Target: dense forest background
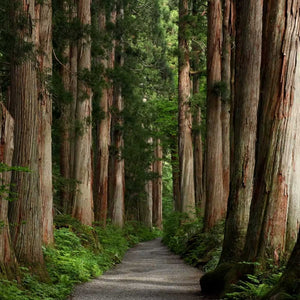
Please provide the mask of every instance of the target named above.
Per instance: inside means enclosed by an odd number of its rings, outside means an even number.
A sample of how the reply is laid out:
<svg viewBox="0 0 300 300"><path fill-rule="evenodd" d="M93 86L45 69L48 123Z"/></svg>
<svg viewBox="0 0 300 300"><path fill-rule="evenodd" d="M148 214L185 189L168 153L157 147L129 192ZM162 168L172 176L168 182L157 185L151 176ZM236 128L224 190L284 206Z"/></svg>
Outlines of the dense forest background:
<svg viewBox="0 0 300 300"><path fill-rule="evenodd" d="M300 192L298 181L300 177L299 136L300 66L299 62L300 4L298 0L209 0L138 0L41 0L0 0L0 135L1 185L0 196L0 298L3 289L3 299L25 299L22 289L29 299L64 299L74 284L97 275L120 259L126 248L141 240L154 238L163 230L164 242L194 265L205 267L208 272L201 279L202 292L236 299L244 299L260 289L260 297L299 297L300 282L299 240ZM87 267L66 263L72 245L77 245L78 264L86 259ZM59 292L51 288L54 283Z"/></svg>

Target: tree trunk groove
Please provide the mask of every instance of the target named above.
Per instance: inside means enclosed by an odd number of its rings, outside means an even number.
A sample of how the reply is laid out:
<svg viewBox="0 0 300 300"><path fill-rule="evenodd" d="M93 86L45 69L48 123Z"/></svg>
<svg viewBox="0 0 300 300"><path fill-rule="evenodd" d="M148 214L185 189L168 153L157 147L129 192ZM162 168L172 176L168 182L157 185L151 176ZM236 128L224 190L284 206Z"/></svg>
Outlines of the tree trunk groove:
<svg viewBox="0 0 300 300"><path fill-rule="evenodd" d="M7 278L11 278L15 279L17 266L17 262L14 253L11 243L11 239L8 218L8 200L5 198L9 197L8 193L1 193L0 198L0 274ZM4 105L0 102L0 159L0 163L8 166L12 166L12 159L14 147L14 121ZM0 184L6 188L9 186L11 177L11 172L0 172Z"/></svg>
<svg viewBox="0 0 300 300"><path fill-rule="evenodd" d="M92 182L93 178L92 165L92 130L91 126L92 108L92 92L91 88L86 81L86 77L91 70L91 40L89 34L85 32L84 36L80 39L78 49L78 74L79 78L78 83L78 90L76 106L76 121L80 128L76 131L75 144L74 167L75 178L77 181L77 188L74 201L73 211L72 215L86 225L91 225L94 220L93 209L93 201ZM90 0L80 0L78 3L78 17L82 25L90 25L91 21Z"/></svg>
<svg viewBox="0 0 300 300"><path fill-rule="evenodd" d="M38 93L40 114L39 121L39 137L38 141L39 147L39 167L40 189L43 213L43 242L47 245L53 243L53 203L52 180L52 101L49 89L52 72L52 4L51 0L46 0L36 8L37 17L36 15L37 21L36 27L38 28L39 49L38 62L39 70L38 79Z"/></svg>
<svg viewBox="0 0 300 300"><path fill-rule="evenodd" d="M190 107L191 86L189 74L190 74L190 63L188 42L186 38L187 23L188 9L188 0L179 0L179 34L178 38L179 48L179 56L178 97L179 125L179 157L180 179L180 189L181 211L188 214L192 219L195 214L195 198L194 175L194 166L192 132L192 115Z"/></svg>
<svg viewBox="0 0 300 300"><path fill-rule="evenodd" d="M291 117L293 121L290 122L296 122L295 127L291 130L290 137L294 143L293 148L291 164L290 169L290 183L289 192L288 214L287 218L286 239L286 252L290 254L296 242L300 224L300 187L298 183L299 182L300 174L300 121L298 117L300 113L300 101L297 100L300 99L300 52L298 47L296 72L295 77L294 107Z"/></svg>
<svg viewBox="0 0 300 300"><path fill-rule="evenodd" d="M125 220L125 164L122 152L124 147L123 130L123 125L124 121L123 118L122 113L124 109L124 101L122 93L122 84L119 77L118 79L114 84L114 91L113 106L116 112L114 117L113 124L113 133L112 145L114 149L113 164L112 199L111 197L112 205L112 223L120 227L123 227ZM116 41L116 47L115 62L117 67L122 68L124 64L124 47L121 34ZM117 14L117 27L120 31L120 23L124 18L124 11L123 7L119 7Z"/></svg>
<svg viewBox="0 0 300 300"><path fill-rule="evenodd" d="M234 96L235 101L234 120L234 151L229 201L226 221L224 242L221 260L221 262L239 260L241 254L244 246L248 225L253 188L253 179L255 163L255 155L257 124L257 114L260 92L260 73L262 41L262 22L263 6L261 2L254 0L246 0L237 2L237 20L236 47L235 87ZM225 77L230 81L230 75ZM243 63L247 60L247 64Z"/></svg>
<svg viewBox="0 0 300 300"><path fill-rule="evenodd" d="M295 76L295 71L297 64L297 53L299 46L299 11L300 5L299 1L271 0L266 4L264 12L263 49L261 95L261 101L259 113L259 126L257 152L257 163L256 167L254 192L245 250L245 258L250 261L256 259L264 262L266 258L271 258L278 262L285 252L285 244L286 226L288 207L290 182L289 177L293 147L293 141L290 137L290 132L296 128L296 119L293 119L293 110L297 109L296 98L294 102Z"/></svg>
<svg viewBox="0 0 300 300"><path fill-rule="evenodd" d="M221 0L211 0L208 4L208 34L207 81L207 121L206 158L206 199L205 218L204 225L206 230L209 230L221 220L225 218L227 204L224 200L223 193L223 171L222 138L222 130L221 113L222 109L220 85L222 79L221 74L222 40L222 9Z"/></svg>
<svg viewBox="0 0 300 300"><path fill-rule="evenodd" d="M95 192L94 196L95 204L95 220L99 222L105 227L108 210L108 183L109 161L109 147L111 143L110 139L111 133L111 114L110 110L113 102L113 94L112 92L113 86L107 74L108 70L114 68L115 52L115 42L112 40L112 48L105 52L105 58L100 60L104 68L104 77L106 85L103 89L100 104L101 112L104 114L98 125L97 132L97 145L98 149L97 153L96 162L97 167L95 171ZM99 31L103 33L106 29L106 13L104 9L102 9L98 18ZM114 9L109 20L112 24L116 24L116 10Z"/></svg>
<svg viewBox="0 0 300 300"><path fill-rule="evenodd" d="M232 0L223 0L223 33L222 56L222 61L221 74L222 82L224 86L222 93L221 121L222 123L222 141L223 163L223 199L224 203L227 203L229 195L230 181L230 110L231 88L231 59L232 37L232 23L234 22L233 17L233 5Z"/></svg>
<svg viewBox="0 0 300 300"><path fill-rule="evenodd" d="M11 236L17 258L19 262L29 267L39 274L43 275L44 260L42 250L43 237L42 206L40 191L39 168L38 160L39 156L38 150L39 126L39 106L36 63L29 58L24 62L19 63L13 60L11 71L11 97L9 109L15 121L15 128L14 132L15 148L13 159L13 166L29 167L30 172L13 172L12 175L12 192L17 195L16 200L10 203L9 212L9 221L15 226L11 226ZM23 11L17 12L15 17L18 18L19 14L23 14L27 21L27 25L18 34L23 41L32 42L35 50L37 46L36 42L38 35L36 26L32 27L32 21L37 19L36 12L35 1L31 0L24 5L23 1L19 1Z"/></svg>

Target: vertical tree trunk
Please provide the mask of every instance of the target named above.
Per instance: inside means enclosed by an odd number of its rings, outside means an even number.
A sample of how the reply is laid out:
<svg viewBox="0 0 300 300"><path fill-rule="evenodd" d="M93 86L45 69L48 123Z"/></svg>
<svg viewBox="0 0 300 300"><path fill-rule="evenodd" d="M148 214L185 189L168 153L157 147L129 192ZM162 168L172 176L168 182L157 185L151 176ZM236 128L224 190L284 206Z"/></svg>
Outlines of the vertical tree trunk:
<svg viewBox="0 0 300 300"><path fill-rule="evenodd" d="M75 196L73 211L72 215L84 224L91 225L94 219L93 212L93 204L92 181L93 174L92 169L92 131L91 127L92 107L92 91L90 86L86 82L84 77L86 73L91 71L91 42L90 37L87 32L86 32L83 38L80 39L78 53L78 70L80 79L78 83L78 91L76 107L76 121L80 126L79 132L76 132L74 164L75 164L75 178L78 182L77 189ZM78 17L82 25L90 25L91 21L90 0L80 0L78 3Z"/></svg>
<svg viewBox="0 0 300 300"><path fill-rule="evenodd" d="M145 226L149 227L147 228L152 228L153 222L153 180L148 180L145 185L145 189L146 197L145 201L142 202L141 211L141 220ZM149 167L149 172L152 173L153 171L153 164L151 163ZM149 140L149 145L153 145L153 140L151 137Z"/></svg>
<svg viewBox="0 0 300 300"><path fill-rule="evenodd" d="M289 177L293 147L289 132L295 128L297 122L292 118L293 110L297 108L294 97L295 79L295 70L297 63L297 53L299 46L299 17L300 5L299 1L272 0L267 2L264 13L262 80L261 104L259 114L259 130L257 150L257 163L256 167L254 192L245 250L245 258L251 261L257 258L263 262L268 258L273 258L277 263L285 252L285 245L286 225L290 184Z"/></svg>
<svg viewBox="0 0 300 300"><path fill-rule="evenodd" d="M42 218L42 203L40 193L39 167L38 162L39 112L39 108L36 65L34 61L29 58L24 62L17 63L13 60L11 71L11 99L9 109L15 121L14 139L15 141L15 149L13 157L13 165L17 166L28 167L31 172L13 172L12 177L13 186L12 191L17 194L17 199L10 203L9 212L9 220L14 226L11 227L11 232L12 240L17 258L19 262L26 265L39 274L44 275L43 269L44 263L42 248L43 239L42 232L43 227ZM32 25L34 20L36 20L35 5L35 1L29 0L25 6L22 0L19 7L23 8L22 14L26 17L27 23L22 32L17 32L21 39L34 44L34 50L37 50L36 46L37 36L36 27Z"/></svg>
<svg viewBox="0 0 300 300"><path fill-rule="evenodd" d="M153 172L156 173L157 179L156 177L153 181L153 225L161 229L162 229L162 177L163 165L162 161L163 155L163 151L159 138L156 142L155 149L155 159L156 159L154 163Z"/></svg>
<svg viewBox="0 0 300 300"><path fill-rule="evenodd" d="M100 107L104 115L98 126L97 135L98 154L97 161L97 167L95 171L95 193L94 197L95 201L95 220L99 222L105 227L108 210L108 183L109 161L109 152L111 124L111 116L110 109L112 105L112 100L113 96L112 89L112 84L109 79L108 74L104 74L106 86L102 91L102 95L100 103ZM114 69L114 41L112 41L112 47L101 61L106 73L110 69ZM98 19L99 31L104 33L106 29L106 20L105 11L104 9L100 13ZM116 24L116 11L114 9L111 15L111 19L109 20L112 24Z"/></svg>
<svg viewBox="0 0 300 300"><path fill-rule="evenodd" d="M113 172L114 180L113 178L112 199L113 208L112 211L112 223L122 228L124 224L125 212L125 169L124 160L122 152L124 147L123 131L123 120L122 113L124 109L124 100L122 95L122 91L121 82L115 82L114 89L114 103L113 105L116 111L114 122L113 133L114 137L113 139L114 143L113 146L115 149L115 153L113 161L114 165L113 168ZM116 43L116 49L119 49L116 52L116 63L119 68L123 67L124 63L123 50L124 52L122 41L121 42L122 37L120 35ZM119 22L123 20L124 16L124 11L123 7L119 7L119 10L117 16L117 27L120 31L120 24Z"/></svg>
<svg viewBox="0 0 300 300"><path fill-rule="evenodd" d="M172 171L173 191L173 197L174 207L175 211L179 212L181 211L180 206L181 201L180 200L180 174L179 169L178 152L178 148L177 137L173 137L172 139L176 141L171 146L171 155Z"/></svg>
<svg viewBox="0 0 300 300"><path fill-rule="evenodd" d="M224 200L223 193L223 168L222 145L222 133L221 110L222 109L220 88L221 76L222 32L222 11L221 0L210 0L208 8L208 49L207 68L208 72L207 81L207 130L206 153L206 204L204 225L206 230L208 230L225 217L227 204Z"/></svg>
<svg viewBox="0 0 300 300"><path fill-rule="evenodd" d="M196 207L201 210L200 211L200 215L204 217L205 207L205 198L203 188L203 151L202 138L200 129L201 121L202 121L201 114L201 108L197 107L196 115L194 121L197 127L196 131L194 135L194 154L195 176L195 193Z"/></svg>
<svg viewBox="0 0 300 300"><path fill-rule="evenodd" d="M297 235L299 230L300 222L300 188L299 184L300 172L300 121L298 117L300 113L300 101L297 100L300 99L300 52L298 47L297 60L297 64L295 78L294 107L291 118L292 118L293 122L296 122L295 127L291 131L291 138L294 142L290 169L290 185L288 194L289 194L288 214L287 218L286 239L286 249L287 253L291 252L297 240Z"/></svg>
<svg viewBox="0 0 300 300"><path fill-rule="evenodd" d="M194 164L192 138L192 117L190 107L190 99L191 87L189 74L190 72L189 51L188 42L186 37L188 10L188 0L179 0L179 33L178 37L179 49L179 56L178 96L179 124L179 156L180 178L180 189L181 211L188 214L192 218L194 217L195 209L195 199L194 176Z"/></svg>
<svg viewBox="0 0 300 300"><path fill-rule="evenodd" d="M50 82L50 78L52 74L52 4L51 0L46 0L36 9L37 17L37 23L39 43L39 53L38 57L39 69L38 91L40 115L39 120L39 137L38 141L39 147L39 167L40 191L42 203L43 217L43 242L47 245L53 243L53 203L52 180L52 136L51 132L52 126L52 101L49 90Z"/></svg>
<svg viewBox="0 0 300 300"><path fill-rule="evenodd" d="M195 188L195 202L196 206L200 211L201 216L204 216L205 208L205 200L203 188L203 150L201 130L201 124L202 120L201 113L201 108L199 103L197 103L196 110L193 117L193 134L194 156L194 166ZM200 69L200 54L201 50L197 43L194 40L192 43L192 67L196 72L193 76L192 82L194 87L192 88L194 96L198 95L200 91L200 77L198 73L197 73ZM192 12L194 17L196 17L198 13L198 9L197 0L193 0L193 5Z"/></svg>
<svg viewBox="0 0 300 300"><path fill-rule="evenodd" d="M244 0L237 3L237 25L236 46L235 93L234 98L236 103L234 114L234 151L229 201L226 221L224 242L222 254L221 258L221 262L239 260L244 246L248 225L253 188L253 179L255 163L255 152L257 129L257 114L260 92L260 75L261 59L262 37L262 19L263 7L262 2L254 0ZM230 81L230 75L225 77Z"/></svg>
<svg viewBox="0 0 300 300"><path fill-rule="evenodd" d="M8 200L5 198L9 195L6 193L1 193L0 200L0 270L2 276L9 278L15 278L16 271L17 267L17 262L12 248L11 241L8 218ZM0 103L0 163L11 167L14 145L14 121L2 103ZM0 172L0 179L1 185L7 187L10 183L11 176L11 172Z"/></svg>
<svg viewBox="0 0 300 300"><path fill-rule="evenodd" d="M73 194L72 196L71 186L70 182L73 177L73 164L71 161L71 144L74 143L74 128L73 123L75 115L72 109L76 100L73 98L71 103L62 103L60 122L61 135L60 144L60 172L63 178L65 178L69 183L62 187L61 194L61 206L64 214L72 214L72 202ZM65 91L71 93L71 77L78 74L73 74L72 71L77 73L77 69L75 70L71 69L71 43L68 41L66 46L62 54L65 62L64 66L61 66L60 73L64 87ZM65 14L69 14L67 20L70 21L72 14L73 7L66 1L64 1L62 8ZM77 60L77 52L76 54L76 62ZM77 91L77 84L76 89Z"/></svg>
<svg viewBox="0 0 300 300"><path fill-rule="evenodd" d="M232 0L223 0L223 35L221 76L225 89L222 94L221 123L222 121L222 141L223 163L223 201L227 203L229 194L230 182L230 113L231 79L231 58L232 36L232 7L233 5Z"/></svg>

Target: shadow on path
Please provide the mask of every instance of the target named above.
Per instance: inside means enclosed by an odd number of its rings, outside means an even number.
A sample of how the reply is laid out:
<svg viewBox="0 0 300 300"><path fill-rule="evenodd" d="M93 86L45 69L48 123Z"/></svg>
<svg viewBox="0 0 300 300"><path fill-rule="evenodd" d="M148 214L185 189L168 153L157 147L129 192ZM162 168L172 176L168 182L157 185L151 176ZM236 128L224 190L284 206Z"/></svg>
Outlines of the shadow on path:
<svg viewBox="0 0 300 300"><path fill-rule="evenodd" d="M200 296L200 292L199 281L201 274L200 270L187 265L177 256L173 254L162 244L160 238L149 242L142 243L128 251L124 258L122 263L117 266L100 277L88 283L79 286L75 289L74 294L70 299L75 300L104 300L108 299L133 300L154 299L163 300L193 300L206 299Z"/></svg>

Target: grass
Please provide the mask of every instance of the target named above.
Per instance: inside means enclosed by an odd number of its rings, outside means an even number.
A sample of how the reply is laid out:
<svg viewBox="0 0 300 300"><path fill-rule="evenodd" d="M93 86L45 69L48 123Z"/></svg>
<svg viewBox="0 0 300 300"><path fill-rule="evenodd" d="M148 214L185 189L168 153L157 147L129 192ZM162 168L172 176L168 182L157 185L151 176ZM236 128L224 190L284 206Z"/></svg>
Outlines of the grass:
<svg viewBox="0 0 300 300"><path fill-rule="evenodd" d="M68 216L60 216L55 220L56 228L54 234L55 242L55 246L43 248L48 272L50 277L50 282L41 282L25 268L21 268L21 282L4 280L0 280L0 300L39 300L49 300L53 299L62 300L66 298L72 291L75 285L79 283L88 281L93 278L102 274L116 264L120 263L127 250L142 241L150 240L159 236L160 232L156 229L151 230L135 222L128 222L123 229L118 228L112 225L108 225L105 229L96 226L92 227L82 225L76 220Z"/></svg>

